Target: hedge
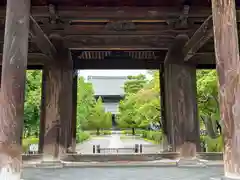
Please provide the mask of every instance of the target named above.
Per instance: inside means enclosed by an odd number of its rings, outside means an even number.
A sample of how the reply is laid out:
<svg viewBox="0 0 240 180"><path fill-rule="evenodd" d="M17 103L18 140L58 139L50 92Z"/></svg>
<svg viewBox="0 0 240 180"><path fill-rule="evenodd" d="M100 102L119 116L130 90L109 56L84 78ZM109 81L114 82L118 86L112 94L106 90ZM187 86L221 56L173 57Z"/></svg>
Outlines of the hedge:
<svg viewBox="0 0 240 180"><path fill-rule="evenodd" d="M203 141L207 146L207 151L210 152L222 152L224 147L223 143L222 136L219 137L215 139L213 139L208 136L201 136L200 138L202 143Z"/></svg>
<svg viewBox="0 0 240 180"><path fill-rule="evenodd" d="M90 133L85 131L80 131L82 132L78 132L76 136L76 142L78 143L82 143L84 141L88 140L90 137Z"/></svg>
<svg viewBox="0 0 240 180"><path fill-rule="evenodd" d="M160 131L143 131L142 136L142 138L153 141L155 143L160 144L162 141L162 132Z"/></svg>
<svg viewBox="0 0 240 180"><path fill-rule="evenodd" d="M29 137L22 140L23 153L24 152L25 153L29 150L29 146L32 144L38 144L39 143L39 139L35 137Z"/></svg>
<svg viewBox="0 0 240 180"><path fill-rule="evenodd" d="M29 137L24 139L23 139L22 143L23 151L24 153L28 152L29 148L30 145L33 144L37 144L39 143L39 139L35 137ZM76 141L78 143L80 143L84 141L89 139L90 137L90 133L83 131L82 132L78 132L76 138L77 138Z"/></svg>

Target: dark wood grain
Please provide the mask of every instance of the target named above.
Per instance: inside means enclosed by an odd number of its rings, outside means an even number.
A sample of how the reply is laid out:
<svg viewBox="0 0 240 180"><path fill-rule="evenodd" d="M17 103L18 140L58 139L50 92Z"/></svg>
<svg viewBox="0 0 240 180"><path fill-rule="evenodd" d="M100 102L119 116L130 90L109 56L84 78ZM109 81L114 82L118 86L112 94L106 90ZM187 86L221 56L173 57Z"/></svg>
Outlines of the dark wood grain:
<svg viewBox="0 0 240 180"><path fill-rule="evenodd" d="M225 145L224 154L225 176L229 178L240 178L240 75L239 46L237 30L236 16L235 1L229 0L212 0L212 9L214 29L215 52L216 58L216 63L219 80L220 90L220 104L221 118L224 124L223 131L224 143Z"/></svg>
<svg viewBox="0 0 240 180"><path fill-rule="evenodd" d="M7 0L7 8L5 28L4 45L3 53L2 72L1 92L0 97L0 144L0 153L1 157L0 164L0 179L12 179L14 174L20 177L21 163L21 146L20 139L22 131L23 124L24 106L24 97L25 83L27 63L28 47L29 20L30 4L30 0ZM2 173L5 167L5 171L10 171L5 178Z"/></svg>
<svg viewBox="0 0 240 180"><path fill-rule="evenodd" d="M46 75L46 92L45 96L46 100L46 114L45 118L46 120L45 127L44 148L43 152L45 158L59 158L60 155L67 152L68 144L68 140L71 135L70 123L72 115L72 80L73 82L72 73L72 61L69 50L64 48L61 37L55 36L52 37L52 41L57 50L58 54L58 58L54 60L51 64L49 64L45 67Z"/></svg>
<svg viewBox="0 0 240 180"><path fill-rule="evenodd" d="M56 50L54 46L49 39L45 34L38 24L32 16L30 16L30 32L32 39L36 44L39 49L47 56L51 59L54 60L56 58L57 58Z"/></svg>
<svg viewBox="0 0 240 180"><path fill-rule="evenodd" d="M46 88L45 90L46 86L46 73L44 69L42 71L42 81L41 94L41 98L40 115L40 124L39 131L40 129L39 138L39 153L43 153L44 138L45 130L45 125L46 109L45 98Z"/></svg>
<svg viewBox="0 0 240 180"><path fill-rule="evenodd" d="M160 95L161 111L161 119L163 131L166 136L170 135L168 134L166 114L166 108L165 93L166 93L165 90L164 68L164 64L161 64L160 67L159 77L160 79Z"/></svg>
<svg viewBox="0 0 240 180"><path fill-rule="evenodd" d="M212 39L213 33L213 27L212 16L209 16L200 27L194 34L191 38L186 44L183 51L184 51L185 56L184 60L187 61L204 45L211 37Z"/></svg>
<svg viewBox="0 0 240 180"><path fill-rule="evenodd" d="M167 127L168 135L168 139L169 143L173 146L173 150L176 151L181 152L181 156L188 157L188 156L193 157L196 155L196 150L199 150L200 139L199 130L199 123L197 117L197 111L196 88L196 67L190 65L184 64L184 55L182 49L185 44L188 40L188 37L185 35L178 35L173 44L169 50L165 60L164 76L165 80L165 92Z"/></svg>
<svg viewBox="0 0 240 180"><path fill-rule="evenodd" d="M71 143L70 145L72 153L73 152L75 152L76 148L76 134L77 126L76 128L77 124L76 125L77 117L77 101L78 95L77 97L78 91L78 72L76 69L73 73L73 80L72 97L72 113L71 130L71 135L70 139Z"/></svg>

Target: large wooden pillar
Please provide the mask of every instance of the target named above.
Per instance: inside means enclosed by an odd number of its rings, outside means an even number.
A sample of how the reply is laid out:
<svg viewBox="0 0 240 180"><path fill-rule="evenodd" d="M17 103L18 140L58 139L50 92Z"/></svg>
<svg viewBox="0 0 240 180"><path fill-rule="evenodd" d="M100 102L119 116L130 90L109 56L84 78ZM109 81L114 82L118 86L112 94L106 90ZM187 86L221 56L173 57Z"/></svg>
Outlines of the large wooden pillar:
<svg viewBox="0 0 240 180"><path fill-rule="evenodd" d="M163 137L162 146L163 144L162 148L163 146L163 151L168 151L168 142L169 136L168 127L167 122L168 124L166 117L166 104L165 97L166 99L165 91L165 87L164 70L164 64L161 64L159 73L160 87L160 97L161 113L161 125L162 125L161 127L163 132L165 136Z"/></svg>
<svg viewBox="0 0 240 180"><path fill-rule="evenodd" d="M4 41L3 58L2 67L2 76L0 100L0 148L0 179L4 179L19 180L21 173L21 154L22 150L20 140L23 125L24 105L24 96L28 49L29 18L30 8L30 0L7 0L6 15L5 32Z"/></svg>
<svg viewBox="0 0 240 180"><path fill-rule="evenodd" d="M0 66L0 90L1 88L1 84L2 72L2 66Z"/></svg>
<svg viewBox="0 0 240 180"><path fill-rule="evenodd" d="M71 145L70 145L72 153L73 152L75 152L76 148L76 130L77 122L76 124L77 120L77 93L78 77L78 72L79 71L75 70L73 72L73 80L72 97L72 113L71 130L71 134L70 141Z"/></svg>
<svg viewBox="0 0 240 180"><path fill-rule="evenodd" d="M226 0L222 1L218 0L212 0L212 9L214 30L214 34L215 50L217 70L219 78L220 91L220 104L221 118L223 121L224 126L223 129L223 135L225 147L224 150L224 156L225 174L226 178L233 179L240 179L240 71L239 50L236 17L235 1L231 0Z"/></svg>
<svg viewBox="0 0 240 180"><path fill-rule="evenodd" d="M164 76L165 86L165 107L166 113L168 141L172 147L172 150L175 151L180 152L182 157L194 157L197 151L200 147L199 123L197 117L197 110L196 87L196 67L190 65L184 64L184 56L182 50L184 46L188 39L187 35L180 35L176 37L176 38L172 46L169 50L165 60Z"/></svg>
<svg viewBox="0 0 240 180"><path fill-rule="evenodd" d="M46 84L45 86L46 82L46 75L44 69L42 71L42 81L41 94L41 98L40 115L40 125L39 130L40 128L39 139L39 153L43 153L44 138L45 132L45 125L46 109L45 98L46 88L45 90Z"/></svg>
<svg viewBox="0 0 240 180"><path fill-rule="evenodd" d="M52 41L56 48L58 52L59 57L52 62L52 63L47 65L44 70L46 74L46 82L45 102L46 106L45 113L45 130L43 152L44 156L44 160L53 159L59 159L60 155L66 153L68 148L68 140L71 135L70 122L72 118L72 80L73 82L72 73L72 61L69 50L65 49L61 38L62 37L54 36Z"/></svg>

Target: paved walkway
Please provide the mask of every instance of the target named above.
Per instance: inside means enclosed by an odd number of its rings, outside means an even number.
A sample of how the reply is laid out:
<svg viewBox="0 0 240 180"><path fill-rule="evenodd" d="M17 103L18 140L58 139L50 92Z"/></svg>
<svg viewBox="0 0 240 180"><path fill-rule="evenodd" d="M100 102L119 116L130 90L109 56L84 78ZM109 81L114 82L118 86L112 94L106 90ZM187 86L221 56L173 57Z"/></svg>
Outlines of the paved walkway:
<svg viewBox="0 0 240 180"><path fill-rule="evenodd" d="M132 137L132 136L121 138L121 135L119 134L114 134L106 136L93 137L88 141L85 142L77 145L76 150L78 153L87 154L91 154L93 151L93 145L100 145L101 148L132 148L136 145L134 144L142 144L143 146L143 153L153 153L160 152L161 148L161 146L159 145L155 145L152 143L144 140L137 137Z"/></svg>
<svg viewBox="0 0 240 180"><path fill-rule="evenodd" d="M166 167L135 167L119 168L73 168L51 169L46 169L28 168L24 169L23 174L23 179L26 180L80 180L78 179L85 180L210 180L215 178L220 180L220 177L223 176L223 167L218 167L196 168L188 168Z"/></svg>

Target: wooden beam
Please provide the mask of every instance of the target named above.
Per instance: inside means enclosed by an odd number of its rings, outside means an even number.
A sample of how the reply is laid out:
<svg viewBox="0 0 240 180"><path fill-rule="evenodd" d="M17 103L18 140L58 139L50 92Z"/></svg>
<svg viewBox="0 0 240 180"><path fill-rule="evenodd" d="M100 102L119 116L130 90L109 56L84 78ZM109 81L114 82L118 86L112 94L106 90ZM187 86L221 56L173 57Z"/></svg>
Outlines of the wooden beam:
<svg viewBox="0 0 240 180"><path fill-rule="evenodd" d="M194 65L214 65L216 61L215 60L215 54L213 53L196 53L187 63ZM38 65L42 65L46 64L50 61L49 56L48 58L45 54L39 53L29 53L28 56L28 64L29 66ZM0 53L0 65L2 62L2 53ZM160 56L161 62L165 61L164 60L163 56ZM90 59L87 61L97 61L97 59ZM149 61L149 59L143 59L143 61ZM89 64L92 64L92 62L89 62ZM94 65L88 65L91 67ZM114 59L110 59L113 60L114 62ZM83 60L84 62L86 61L84 60ZM86 67L86 65L83 66ZM88 67L87 69L89 69Z"/></svg>
<svg viewBox="0 0 240 180"><path fill-rule="evenodd" d="M159 61L153 60L136 60L120 59L105 59L101 60L97 59L87 60L81 60L75 57L74 60L74 67L77 69L94 69L98 70L105 69L130 69L128 70L135 69L159 69L160 63Z"/></svg>
<svg viewBox="0 0 240 180"><path fill-rule="evenodd" d="M213 35L213 29L212 16L209 16L206 20L194 34L191 38L186 44L183 51L185 56L184 60L187 61L205 44Z"/></svg>
<svg viewBox="0 0 240 180"><path fill-rule="evenodd" d="M59 16L62 18L75 17L75 19L108 19L111 17L111 19L146 19L153 19L160 20L165 19L170 16L173 17L179 18L179 17L182 13L182 11L177 7L144 7L101 7L103 8L95 7L80 7L74 6L76 7L64 6L59 6L58 9ZM189 17L193 17L197 14L201 16L207 16L212 12L208 10L210 9L198 8L192 8L189 14Z"/></svg>
<svg viewBox="0 0 240 180"><path fill-rule="evenodd" d="M3 54L2 73L2 77L0 99L0 147L1 160L0 163L0 179L21 179L22 160L21 155L22 150L21 141L23 124L24 108L24 95L27 64L28 44L29 25L30 5L30 0L7 0L7 4L6 19Z"/></svg>
<svg viewBox="0 0 240 180"><path fill-rule="evenodd" d="M82 35L77 35L75 36L68 36L64 38L65 47L72 49L93 48L116 48L120 49L123 48L127 48L127 47L131 49L141 48L152 49L156 48L159 49L168 49L169 46L174 38L173 36L150 35L141 35L143 36L135 35L88 35L90 36Z"/></svg>
<svg viewBox="0 0 240 180"><path fill-rule="evenodd" d="M214 65L216 62L215 58L215 54L213 53L197 53L193 56L186 62L184 63L188 63L194 65L201 65L199 64L203 65L205 64L206 65Z"/></svg>
<svg viewBox="0 0 240 180"><path fill-rule="evenodd" d="M31 15L30 18L30 34L32 38L32 39L36 44L41 51L51 59L54 60L57 56L57 52L54 46L49 39L44 33L43 31L38 24Z"/></svg>
<svg viewBox="0 0 240 180"><path fill-rule="evenodd" d="M240 179L240 103L240 71L239 46L237 30L236 15L236 8L235 1L231 0L212 0L212 8L213 20L216 63L219 80L220 90L219 89L220 101L220 110L221 118L223 121L224 127L223 127L224 151L224 169L225 179Z"/></svg>
<svg viewBox="0 0 240 180"><path fill-rule="evenodd" d="M29 53L28 56L28 65L41 65L45 64L50 60L49 57L48 58L45 54L39 53ZM2 64L2 61L3 55L4 54L0 53L0 64Z"/></svg>
<svg viewBox="0 0 240 180"><path fill-rule="evenodd" d="M123 27L118 29L114 29L113 27L107 27L106 23L81 23L72 25L70 24L53 24L45 23L40 25L43 31L47 34L57 33L63 36L72 35L126 35L168 35L175 35L175 36L180 33L187 33L192 35L199 27L199 25L193 24L195 25L191 25L188 29L176 29L172 27L165 23L133 23L134 25L135 29L126 29L128 28L128 24L126 23L132 23L131 21L122 21L122 25ZM112 22L108 22L111 24L111 23L115 23L113 20ZM121 23L120 21L119 24ZM124 28L125 25L126 27Z"/></svg>

